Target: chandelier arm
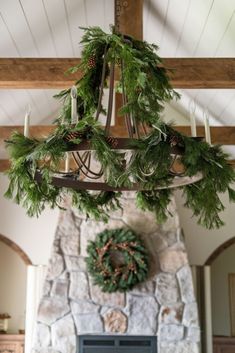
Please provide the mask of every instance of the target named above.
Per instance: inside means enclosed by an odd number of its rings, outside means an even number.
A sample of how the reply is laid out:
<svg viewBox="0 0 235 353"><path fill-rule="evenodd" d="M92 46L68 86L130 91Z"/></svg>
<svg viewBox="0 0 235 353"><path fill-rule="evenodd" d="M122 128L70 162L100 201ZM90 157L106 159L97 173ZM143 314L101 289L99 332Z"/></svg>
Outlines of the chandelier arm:
<svg viewBox="0 0 235 353"><path fill-rule="evenodd" d="M101 177L103 173L100 175L96 175L92 172L88 170L87 171L82 169L81 171L84 176L92 180L100 179L100 177Z"/></svg>
<svg viewBox="0 0 235 353"><path fill-rule="evenodd" d="M147 135L147 130L143 122L142 121L141 126L145 136Z"/></svg>
<svg viewBox="0 0 235 353"><path fill-rule="evenodd" d="M124 63L122 59L121 61L121 72L122 90L122 98L123 106L126 106L127 102L127 99L125 91L124 78ZM129 137L132 138L133 138L133 135L131 123L129 114L125 114L125 121L128 132Z"/></svg>
<svg viewBox="0 0 235 353"><path fill-rule="evenodd" d="M104 52L104 56L102 69L102 73L100 89L98 103L97 109L96 116L95 120L97 121L99 117L101 111L102 105L102 101L103 93L105 78L106 67L107 59L107 44L106 44Z"/></svg>
<svg viewBox="0 0 235 353"><path fill-rule="evenodd" d="M132 117L133 122L135 130L135 132L137 136L138 140L140 138L140 134L139 125L137 122L135 117Z"/></svg>
<svg viewBox="0 0 235 353"><path fill-rule="evenodd" d="M78 151L73 153L73 157L75 162L78 167L78 171L79 171L85 175L86 176L88 176L87 172L84 169L84 168L87 169L88 173L91 173L92 175L92 171L89 170L85 164L87 159L89 155L89 153L88 151L83 154L84 156L85 154L85 159L83 160ZM101 174L97 174L96 177L97 179L101 177L103 175ZM90 178L92 179L91 175Z"/></svg>
<svg viewBox="0 0 235 353"><path fill-rule="evenodd" d="M75 154L75 158L78 164L80 164L81 168L80 169L82 173L86 176L90 176L88 177L92 179L96 179L100 178L103 174L103 168L101 167L99 172L95 172L90 169L90 163L88 160L89 165L88 166L85 164L88 158L89 159L90 159L89 155L92 153L89 151L88 151L83 154L85 156L84 160L81 158L84 158L80 156L79 152L76 152ZM94 176L93 177L88 175L90 174L89 173ZM95 175L95 178L94 177Z"/></svg>
<svg viewBox="0 0 235 353"><path fill-rule="evenodd" d="M88 153L87 151L84 153L82 154L86 156L85 157L84 161L82 160L79 152L73 152L73 156L76 164L77 164L78 167L79 165L81 172L82 170L82 168L88 157Z"/></svg>
<svg viewBox="0 0 235 353"><path fill-rule="evenodd" d="M103 174L103 169L101 165L101 167L99 171L100 172L96 172L92 171L91 166L90 168L91 164L91 153L93 152L89 151L88 154L88 165L84 164L84 166L91 175L94 175L92 176L94 177L90 176L90 179L96 179L100 178Z"/></svg>
<svg viewBox="0 0 235 353"><path fill-rule="evenodd" d="M114 90L115 72L115 62L112 62L110 69L110 85L109 94L108 107L106 124L105 129L105 134L108 135L109 133L110 128L111 124L112 113L113 105L113 94Z"/></svg>
<svg viewBox="0 0 235 353"><path fill-rule="evenodd" d="M83 165L78 157L79 153L80 152L72 152L72 155L74 160L76 164L79 169L80 170L81 170Z"/></svg>

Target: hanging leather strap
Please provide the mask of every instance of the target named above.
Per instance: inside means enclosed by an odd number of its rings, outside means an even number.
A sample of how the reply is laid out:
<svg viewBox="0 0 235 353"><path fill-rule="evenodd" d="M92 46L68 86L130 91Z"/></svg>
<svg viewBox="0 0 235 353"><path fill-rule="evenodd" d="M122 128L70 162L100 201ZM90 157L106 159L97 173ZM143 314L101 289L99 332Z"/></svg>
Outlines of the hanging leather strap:
<svg viewBox="0 0 235 353"><path fill-rule="evenodd" d="M107 59L107 46L106 44L104 52L104 56L102 70L101 84L100 87L98 103L96 115L96 122L98 119L101 111L102 105L102 101L103 93L105 78L106 69Z"/></svg>
<svg viewBox="0 0 235 353"><path fill-rule="evenodd" d="M115 72L115 64L116 63L112 62L110 68L110 83L109 92L108 107L106 124L105 129L105 134L108 135L110 130L111 122L113 107L113 96L114 90Z"/></svg>

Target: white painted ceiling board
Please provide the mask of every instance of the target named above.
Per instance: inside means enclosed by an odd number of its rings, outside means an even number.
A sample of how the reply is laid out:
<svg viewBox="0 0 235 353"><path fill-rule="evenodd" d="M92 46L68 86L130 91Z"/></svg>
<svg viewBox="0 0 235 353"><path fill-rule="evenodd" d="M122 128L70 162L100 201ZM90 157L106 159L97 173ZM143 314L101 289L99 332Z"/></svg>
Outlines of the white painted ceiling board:
<svg viewBox="0 0 235 353"><path fill-rule="evenodd" d="M182 36L182 41L181 50L178 51L178 56L181 56L181 53L184 56L201 56L196 54L199 47L205 30L208 18L210 15L214 0L200 0L198 1L192 0L189 13L185 23L185 28L184 32ZM187 39L184 43L184 41L187 37ZM182 53L182 48L184 50Z"/></svg>
<svg viewBox="0 0 235 353"><path fill-rule="evenodd" d="M39 57L55 57L56 54L54 49L52 37L48 35L49 31L49 28L42 1L20 0L23 8L24 13L30 28L29 29L31 32L34 39L38 54Z"/></svg>
<svg viewBox="0 0 235 353"><path fill-rule="evenodd" d="M114 23L114 1L110 0L104 0L104 30L108 32L110 29L110 25L113 25Z"/></svg>
<svg viewBox="0 0 235 353"><path fill-rule="evenodd" d="M85 13L84 0L66 0L65 3L67 9L68 15L69 26L70 30L72 43L74 54L75 57L80 57L81 55L81 51L82 49L79 43L81 39L83 31L78 27L85 27L87 26Z"/></svg>
<svg viewBox="0 0 235 353"><path fill-rule="evenodd" d="M13 96L9 91L5 90L1 90L0 92L1 94L0 99L1 107L3 111L3 117L5 118L9 118L11 123L12 123L16 124L17 118L17 114L19 114L19 107L16 102Z"/></svg>
<svg viewBox="0 0 235 353"><path fill-rule="evenodd" d="M42 0L43 2L45 13L49 23L50 33L54 46L56 52L56 56L61 57L72 57L74 56L72 43L71 38L69 33L70 29L67 22L66 17L65 5L63 0Z"/></svg>
<svg viewBox="0 0 235 353"><path fill-rule="evenodd" d="M0 12L0 34L1 32L0 41L0 57L7 57L5 56L12 57L18 57L19 55L18 49L12 39L3 17L1 11Z"/></svg>
<svg viewBox="0 0 235 353"><path fill-rule="evenodd" d="M229 155L228 159L234 159L234 146L227 145L229 146L222 146L224 152L228 154Z"/></svg>
<svg viewBox="0 0 235 353"><path fill-rule="evenodd" d="M177 48L178 41L181 34L181 30L184 25L184 20L187 13L188 4L190 0L180 0L180 4L178 0L169 0L169 5L166 17L165 24L160 42L159 41L160 52L162 56L170 57L175 56L175 52ZM174 22L170 20L174 17ZM173 43L170 47L168 43ZM175 15L179 13L181 15Z"/></svg>
<svg viewBox="0 0 235 353"><path fill-rule="evenodd" d="M104 13L105 15L104 8L104 0L98 0L100 1L94 0L87 0L85 1L86 15L88 27L91 23L94 25L99 26L103 28L105 27L105 20Z"/></svg>
<svg viewBox="0 0 235 353"><path fill-rule="evenodd" d="M230 23L230 19L234 12L235 6L235 2L230 0L214 0L210 13L207 19L206 25L200 39L200 42L198 42L196 50L194 53L195 56L204 57L214 57L217 53L218 47L221 43L221 41L226 30L229 35L230 31L228 26L226 25Z"/></svg>
<svg viewBox="0 0 235 353"><path fill-rule="evenodd" d="M1 100L0 102L0 121L1 125L14 125L14 122L11 117L8 113L4 108L1 103Z"/></svg>
<svg viewBox="0 0 235 353"><path fill-rule="evenodd" d="M223 57L225 52L227 57L235 57L235 44L234 40L235 30L235 11L233 11L232 16L228 24L227 25L224 35L217 50L216 55L218 57Z"/></svg>
<svg viewBox="0 0 235 353"><path fill-rule="evenodd" d="M176 103L172 103L175 108L182 112L184 111L185 116L189 116L189 107L193 100L195 96L195 92L197 92L196 105L196 115L199 122L203 123L203 113L208 110L211 125L224 126L235 126L234 112L235 110L235 89L220 89L216 90L210 89L192 90L185 90L177 90L181 95L181 99Z"/></svg>
<svg viewBox="0 0 235 353"><path fill-rule="evenodd" d="M166 19L169 0L161 2L153 0L147 0L144 2L143 21L143 33L144 39L151 43L159 44L163 35L163 32L165 24L165 19Z"/></svg>
<svg viewBox="0 0 235 353"><path fill-rule="evenodd" d="M0 92L0 108L2 108L2 112L0 109L0 124L9 125L13 124L18 125L22 125L24 122L24 117L29 105L31 109L31 124L35 125L45 123L48 119L48 123L54 120L55 116L56 117L61 106L61 103L52 96L59 91L53 90L41 90L37 89L33 90L16 90L18 89L10 90L5 90L1 89Z"/></svg>
<svg viewBox="0 0 235 353"><path fill-rule="evenodd" d="M18 52L19 56L32 57L37 56L37 51L35 47L33 39L29 30L27 22L25 19L22 9L18 0L6 0L0 2L0 11L5 24L9 31L11 35L11 39L16 47ZM5 56L8 54L4 52Z"/></svg>

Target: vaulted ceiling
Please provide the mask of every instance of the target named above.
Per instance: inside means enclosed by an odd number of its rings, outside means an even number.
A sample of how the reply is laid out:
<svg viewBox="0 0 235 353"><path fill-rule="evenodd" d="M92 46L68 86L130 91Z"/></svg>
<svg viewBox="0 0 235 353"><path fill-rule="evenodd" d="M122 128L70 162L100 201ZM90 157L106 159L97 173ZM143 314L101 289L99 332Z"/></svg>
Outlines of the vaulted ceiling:
<svg viewBox="0 0 235 353"><path fill-rule="evenodd" d="M78 26L89 26L98 25L108 32L110 24L114 23L114 0L0 0L0 57L80 57L81 51L79 43L83 31ZM144 39L159 45L159 54L163 57L235 57L235 46L234 42L235 26L235 0L144 0ZM21 89L1 89L0 94L0 125L17 125L23 123L26 107L30 104L32 111L32 124L43 124L51 122L56 116L60 104L52 98L56 90ZM208 109L210 116L210 120L213 125L233 125L235 105L235 91L231 89L187 90L178 90L182 95L182 100L172 103L171 118L177 120L177 114L173 114L175 110L188 117L190 101L195 100L198 120L202 121L204 109Z"/></svg>

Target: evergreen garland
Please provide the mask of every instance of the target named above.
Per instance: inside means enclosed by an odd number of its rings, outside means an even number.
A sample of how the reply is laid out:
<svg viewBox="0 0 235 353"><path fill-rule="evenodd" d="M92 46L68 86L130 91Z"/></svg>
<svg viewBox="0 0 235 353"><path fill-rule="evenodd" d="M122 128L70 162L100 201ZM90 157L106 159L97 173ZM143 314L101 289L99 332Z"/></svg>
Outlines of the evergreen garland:
<svg viewBox="0 0 235 353"><path fill-rule="evenodd" d="M230 186L235 180L235 173L232 166L228 164L226 155L219 146L211 146L204 142L183 135L177 132L170 126L162 122L160 115L166 101L179 97L172 88L166 72L156 52L156 46L117 33L107 34L97 27L86 28L82 42L84 46L81 61L78 66L71 68L70 73L81 69L85 75L76 83L79 121L75 126L70 126L71 111L70 89L63 91L56 97L63 100L63 107L56 121L58 125L54 133L44 140L40 140L28 138L19 133L14 133L7 143L11 160L11 167L8 173L10 183L6 195L26 207L29 216L39 215L47 205L53 208L62 204L63 197L67 193L71 195L74 206L91 218L107 220L109 211L120 207L118 200L120 192L107 192L93 193L83 190L74 190L67 188L59 188L53 185L52 180L53 173L58 171L60 162L70 148L84 140L88 140L95 150L96 156L104 171L105 182L115 188L132 187L133 183L138 183L142 191L137 192L137 204L141 209L155 212L158 221L165 221L168 215L168 207L173 191L167 188L175 177L169 171L172 163L171 146L177 146L184 152L178 160L184 169L184 174L189 177L199 173L203 173L203 179L196 183L182 187L186 199L185 206L191 208L199 223L209 229L220 227L223 223L219 214L224 208L218 193L228 192L230 201L235 202L235 192ZM121 65L124 73L121 81L123 80L128 101L120 110L120 115L129 114L135 117L137 123L144 123L149 129L148 135L132 141L132 155L128 164L124 166L122 154L112 148L111 137L107 136L98 121L94 118L98 105L102 75L102 69L105 65L105 83L109 74L110 63ZM35 174L39 168L42 174L40 185L35 180ZM122 93L123 86L120 81L115 88ZM101 111L105 114L105 110L101 105Z"/></svg>
<svg viewBox="0 0 235 353"><path fill-rule="evenodd" d="M111 292L131 290L135 285L142 282L147 278L148 270L148 259L145 247L137 235L130 229L121 228L119 229L107 230L107 229L97 235L95 241L90 241L87 250L88 256L86 260L88 266L88 270L94 281L94 283L100 286L104 292Z"/></svg>

